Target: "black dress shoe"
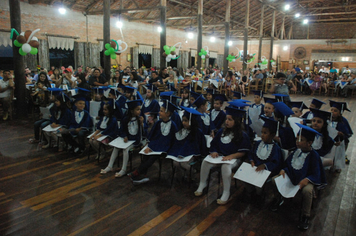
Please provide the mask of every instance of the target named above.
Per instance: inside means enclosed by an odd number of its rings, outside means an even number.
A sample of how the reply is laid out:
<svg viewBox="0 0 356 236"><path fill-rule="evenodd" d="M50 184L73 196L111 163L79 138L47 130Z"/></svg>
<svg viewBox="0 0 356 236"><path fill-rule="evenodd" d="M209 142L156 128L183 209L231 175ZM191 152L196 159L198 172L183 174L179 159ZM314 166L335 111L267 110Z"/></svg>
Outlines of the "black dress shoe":
<svg viewBox="0 0 356 236"><path fill-rule="evenodd" d="M270 207L270 210L274 212L276 212L279 208L284 202L284 198L281 196L279 196L273 203Z"/></svg>
<svg viewBox="0 0 356 236"><path fill-rule="evenodd" d="M307 230L309 227L309 217L305 216L302 216L302 218L299 223L297 227L302 230Z"/></svg>

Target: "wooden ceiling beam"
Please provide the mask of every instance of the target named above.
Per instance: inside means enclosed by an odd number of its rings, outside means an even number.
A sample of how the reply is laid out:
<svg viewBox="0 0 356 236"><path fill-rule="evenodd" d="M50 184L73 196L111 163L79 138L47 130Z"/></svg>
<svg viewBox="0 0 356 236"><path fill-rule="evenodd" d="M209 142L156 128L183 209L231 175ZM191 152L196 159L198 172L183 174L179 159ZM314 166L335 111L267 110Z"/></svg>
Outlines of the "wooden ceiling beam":
<svg viewBox="0 0 356 236"><path fill-rule="evenodd" d="M356 7L356 4L352 4L348 5L344 5L334 6L313 7L309 7L306 9L311 10L323 10L332 9L345 8Z"/></svg>
<svg viewBox="0 0 356 236"><path fill-rule="evenodd" d="M151 11L160 10L161 7L159 6L154 6L156 7L139 8L124 9L114 10L111 11L111 14L121 14L126 13L130 14L142 12ZM102 14L102 11L94 11L92 12L88 12L88 15L95 15Z"/></svg>

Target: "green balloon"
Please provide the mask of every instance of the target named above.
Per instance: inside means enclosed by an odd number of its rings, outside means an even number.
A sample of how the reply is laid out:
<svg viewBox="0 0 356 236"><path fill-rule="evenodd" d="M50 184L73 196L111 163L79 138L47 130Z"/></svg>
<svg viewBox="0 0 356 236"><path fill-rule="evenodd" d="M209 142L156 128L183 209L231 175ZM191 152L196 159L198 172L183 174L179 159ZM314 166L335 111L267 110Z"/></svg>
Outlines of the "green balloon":
<svg viewBox="0 0 356 236"><path fill-rule="evenodd" d="M110 49L111 47L112 46L108 43L106 43L105 46L106 49Z"/></svg>
<svg viewBox="0 0 356 236"><path fill-rule="evenodd" d="M38 53L38 49L34 47L32 47L30 53L30 54L35 55Z"/></svg>
<svg viewBox="0 0 356 236"><path fill-rule="evenodd" d="M168 49L169 50L165 50L165 53L168 55L172 52Z"/></svg>
<svg viewBox="0 0 356 236"><path fill-rule="evenodd" d="M23 45L17 41L19 40L15 40L14 43L15 46L17 47L21 47Z"/></svg>
<svg viewBox="0 0 356 236"><path fill-rule="evenodd" d="M164 45L163 50L164 48L164 52L165 51L169 50L169 46L168 45ZM169 53L168 52L168 54L169 54Z"/></svg>
<svg viewBox="0 0 356 236"><path fill-rule="evenodd" d="M175 51L176 49L176 47L174 45L172 48L171 46L171 51Z"/></svg>
<svg viewBox="0 0 356 236"><path fill-rule="evenodd" d="M28 53L25 53L22 49L21 47L19 50L19 54L23 56L27 54Z"/></svg>
<svg viewBox="0 0 356 236"><path fill-rule="evenodd" d="M111 54L111 59L116 59L116 57L117 57L115 53L113 54Z"/></svg>
<svg viewBox="0 0 356 236"><path fill-rule="evenodd" d="M110 54L109 50L105 50L104 54L107 56L111 55Z"/></svg>

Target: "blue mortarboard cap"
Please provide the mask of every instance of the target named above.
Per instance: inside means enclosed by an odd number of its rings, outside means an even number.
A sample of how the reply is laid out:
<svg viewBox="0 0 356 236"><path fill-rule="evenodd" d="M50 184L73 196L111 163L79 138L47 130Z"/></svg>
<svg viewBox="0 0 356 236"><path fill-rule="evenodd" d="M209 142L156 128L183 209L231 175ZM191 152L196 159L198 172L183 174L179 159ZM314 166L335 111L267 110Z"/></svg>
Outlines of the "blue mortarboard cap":
<svg viewBox="0 0 356 236"><path fill-rule="evenodd" d="M158 90L158 89L155 85L151 84L148 84L144 86L147 90L150 90L154 92Z"/></svg>
<svg viewBox="0 0 356 236"><path fill-rule="evenodd" d="M301 128L299 132L298 131L299 136L303 136L304 137L308 140L310 141L314 140L314 139L316 135L323 136L320 133L313 129L308 126L300 124L301 123L295 123Z"/></svg>
<svg viewBox="0 0 356 236"><path fill-rule="evenodd" d="M192 116L203 116L203 114L192 108L188 108L188 107L181 106L180 108L184 110L183 116L188 118L189 122L189 125L191 125L191 120Z"/></svg>
<svg viewBox="0 0 356 236"><path fill-rule="evenodd" d="M313 114L313 117L317 117L323 119L326 123L326 121L331 119L332 115L330 112L327 112L322 110L310 108L310 110Z"/></svg>
<svg viewBox="0 0 356 236"><path fill-rule="evenodd" d="M202 95L193 91L189 92L191 93L191 97L192 96L196 99L200 96Z"/></svg>
<svg viewBox="0 0 356 236"><path fill-rule="evenodd" d="M64 89L58 88L48 88L46 89L52 93L50 94L56 95L60 94L63 90Z"/></svg>
<svg viewBox="0 0 356 236"><path fill-rule="evenodd" d="M77 87L78 91L77 89L78 93L86 95L88 95L92 92L90 90L79 87Z"/></svg>
<svg viewBox="0 0 356 236"><path fill-rule="evenodd" d="M233 93L233 97L236 97L238 99L242 99L243 95L242 93L234 91L232 91Z"/></svg>
<svg viewBox="0 0 356 236"><path fill-rule="evenodd" d="M143 104L144 100L142 96L139 91L137 91L135 96L136 98L136 100L141 100Z"/></svg>
<svg viewBox="0 0 356 236"><path fill-rule="evenodd" d="M242 108L248 106L252 106L250 105L245 103L239 100L234 100L230 102L227 102L234 107L238 108Z"/></svg>
<svg viewBox="0 0 356 236"><path fill-rule="evenodd" d="M277 102L279 101L275 98L271 98L265 97L264 98L265 103L269 103L272 104Z"/></svg>
<svg viewBox="0 0 356 236"><path fill-rule="evenodd" d="M338 102L330 100L329 99L330 103L330 107L332 107L337 108L340 112L342 115L343 111L347 110L347 111L351 112L348 108L347 103L345 102Z"/></svg>
<svg viewBox="0 0 356 236"><path fill-rule="evenodd" d="M101 86L97 87L92 87L92 91L93 90L98 94L102 94L109 88L106 86Z"/></svg>
<svg viewBox="0 0 356 236"><path fill-rule="evenodd" d="M277 121L272 118L271 118L260 116L260 117L264 122L263 127L266 127L270 129L270 131L275 132L277 132L278 128L278 121Z"/></svg>
<svg viewBox="0 0 356 236"><path fill-rule="evenodd" d="M133 93L134 92L136 88L135 87L125 86L124 91L126 92Z"/></svg>
<svg viewBox="0 0 356 236"><path fill-rule="evenodd" d="M223 102L226 101L228 101L227 96L226 98L225 94L213 94L214 101L215 100L219 100Z"/></svg>
<svg viewBox="0 0 356 236"><path fill-rule="evenodd" d="M88 101L89 100L88 97L81 94L78 94L72 97L75 99L75 102L80 101Z"/></svg>
<svg viewBox="0 0 356 236"><path fill-rule="evenodd" d="M131 110L137 107L137 106L141 106L142 104L142 100L138 99L139 100L135 100L127 101L126 103L128 107L129 110Z"/></svg>
<svg viewBox="0 0 356 236"><path fill-rule="evenodd" d="M278 102L271 104L274 105L275 109L275 112L279 112L280 113L284 116L290 116L294 114L294 113L285 103L281 102Z"/></svg>
<svg viewBox="0 0 356 236"><path fill-rule="evenodd" d="M231 101L238 101L246 103L251 103L251 101L243 99L234 99Z"/></svg>
<svg viewBox="0 0 356 236"><path fill-rule="evenodd" d="M122 84L119 83L117 86L117 88L121 88L121 89L125 90L125 88L126 86Z"/></svg>
<svg viewBox="0 0 356 236"><path fill-rule="evenodd" d="M275 95L275 97L278 101L279 102L284 102L286 97L289 97L289 95L283 94L272 94L274 97Z"/></svg>
<svg viewBox="0 0 356 236"><path fill-rule="evenodd" d="M246 111L244 110L239 109L231 107L226 107L226 114L229 115L233 116L234 117L244 117L246 113Z"/></svg>
<svg viewBox="0 0 356 236"><path fill-rule="evenodd" d="M204 104L204 102L207 100L201 95L197 97L193 104L194 105L197 107L199 107Z"/></svg>
<svg viewBox="0 0 356 236"><path fill-rule="evenodd" d="M253 90L251 91L255 94L254 95L260 96L262 98L264 94L265 93L261 90Z"/></svg>
<svg viewBox="0 0 356 236"><path fill-rule="evenodd" d="M160 93L160 97L165 96L171 96L175 93L172 91L168 91L166 92L162 92Z"/></svg>
<svg viewBox="0 0 356 236"><path fill-rule="evenodd" d="M174 111L178 109L179 108L172 103L167 100L166 99L163 103L162 108L163 106L166 110L167 113L167 110L173 113Z"/></svg>
<svg viewBox="0 0 356 236"><path fill-rule="evenodd" d="M294 102L290 102L291 107L293 108L295 108L293 107L298 108L302 111L304 109L308 109L308 107L303 103L305 102L299 101L292 101Z"/></svg>
<svg viewBox="0 0 356 236"><path fill-rule="evenodd" d="M319 109L320 109L323 104L327 104L325 103L324 102L317 99L313 98L311 102L313 104Z"/></svg>

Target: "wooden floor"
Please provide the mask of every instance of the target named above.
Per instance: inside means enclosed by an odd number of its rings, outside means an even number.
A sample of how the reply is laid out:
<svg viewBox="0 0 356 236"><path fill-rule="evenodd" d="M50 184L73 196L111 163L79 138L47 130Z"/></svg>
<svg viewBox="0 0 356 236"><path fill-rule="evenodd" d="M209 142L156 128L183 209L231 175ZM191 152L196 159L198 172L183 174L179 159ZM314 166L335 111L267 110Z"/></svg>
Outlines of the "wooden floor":
<svg viewBox="0 0 356 236"><path fill-rule="evenodd" d="M301 233L296 227L301 201L300 197L289 201L276 213L269 212L268 206L272 199L271 194L262 210L254 206L240 201L244 185L238 182L237 186L232 182L232 192L233 200L225 206L216 205L217 191L217 181L215 176L208 195L196 198L193 193L197 187L195 183L189 187L187 183L176 180L171 189L170 183L171 169L170 162L165 162L163 166L162 180L158 181L158 164L154 165L149 172L152 181L145 185L134 187L128 177L115 179L113 173L103 176L98 173L107 165L108 159L99 164L92 159L74 157L64 153L59 154L51 150L38 150L36 144L28 144L28 139L33 137L33 122L15 120L8 122L0 121L0 235L250 235L356 235L356 161L354 157L356 153L355 137L352 137L347 153L352 162L340 174L328 173L328 186L321 193L312 210L312 223L310 229ZM338 98L347 101L353 113L346 112L345 116L349 121L354 131L356 131L356 104L354 100ZM292 100L304 100L308 106L312 97L292 95ZM140 163L139 157L134 157L134 167ZM327 102L328 97L317 97ZM327 105L323 109L330 109ZM252 100L252 95L247 98Z"/></svg>

